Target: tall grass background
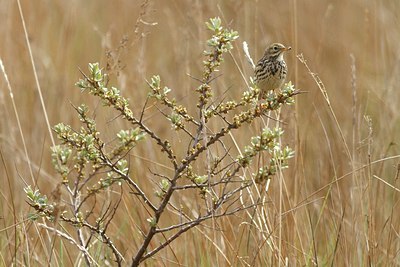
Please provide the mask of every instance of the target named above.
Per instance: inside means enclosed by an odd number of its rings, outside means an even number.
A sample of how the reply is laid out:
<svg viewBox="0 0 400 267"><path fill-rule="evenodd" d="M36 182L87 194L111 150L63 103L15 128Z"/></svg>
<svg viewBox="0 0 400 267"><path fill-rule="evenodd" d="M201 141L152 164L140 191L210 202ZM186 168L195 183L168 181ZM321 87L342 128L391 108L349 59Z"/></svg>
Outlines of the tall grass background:
<svg viewBox="0 0 400 267"><path fill-rule="evenodd" d="M226 58L214 94L218 98L240 97L246 86L239 69L247 79L253 74L241 48L241 42L246 41L255 60L260 58L266 46L273 42L281 42L294 48L286 56L289 72L288 79L306 94L297 95L295 107L282 109L281 117L286 133L284 142L295 148L296 155L283 175L271 181L265 208L271 232L260 233L245 214L222 219L215 225L210 224L187 233L151 260L146 262L149 266L256 266L284 264L305 266L395 266L400 265L400 216L398 212L400 191L399 177L400 61L400 2L369 0L339 1L227 1L185 1L181 0L157 1L34 1L20 0L34 61L32 66L17 1L3 0L0 6L0 56L8 76L10 88L2 73L0 81L0 178L1 182L0 231L0 261L3 266L15 265L37 266L50 261L53 266L77 264L78 251L64 239L54 238L54 234L36 226L26 219L30 210L23 189L29 183L50 196L61 182L52 167L50 157L51 140L45 113L51 126L62 121L78 127L79 123L71 104L89 103L94 110L102 135L109 136L124 126L99 101L82 92L73 85L80 77L79 68L86 70L87 63L99 61L103 67L111 63L111 82L120 88L125 96L130 97L132 109L140 108L149 90L145 80L158 73L178 100L189 106L195 106L197 98L193 93L198 84L194 78L202 73L202 54L209 34L204 24L209 18L219 16L225 24L239 32L240 37L231 56ZM142 207L135 206L131 196L126 194L112 226L116 245L124 254L128 264L137 247L143 220L147 215ZM149 141L135 149L131 156L131 174L151 192L154 186L148 169L163 171L165 158ZM248 131L236 131L233 138L241 147L260 130L257 124L248 126ZM149 109L146 120L155 128L163 118L155 109ZM280 241L279 249L272 249L263 234L272 236L270 240ZM171 138L171 130L159 127L156 131ZM311 73L297 57L304 55ZM173 146L178 147L182 141L177 134ZM41 102L35 74L38 78L44 106ZM317 75L323 83L318 84L312 75ZM189 208L182 197L182 208Z"/></svg>

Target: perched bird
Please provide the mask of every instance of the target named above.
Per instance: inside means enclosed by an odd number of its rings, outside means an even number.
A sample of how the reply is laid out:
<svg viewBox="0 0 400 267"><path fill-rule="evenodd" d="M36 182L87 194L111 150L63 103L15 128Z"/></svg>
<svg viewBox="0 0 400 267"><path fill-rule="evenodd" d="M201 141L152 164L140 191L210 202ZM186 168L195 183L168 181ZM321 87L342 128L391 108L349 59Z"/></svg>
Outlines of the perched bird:
<svg viewBox="0 0 400 267"><path fill-rule="evenodd" d="M274 43L268 47L265 51L263 56L258 62L255 68L255 81L261 91L259 98L264 98L265 94L269 91L277 89L280 89L284 82L287 74L287 67L283 57L284 53L285 52L291 49L291 47L286 47L279 43Z"/></svg>

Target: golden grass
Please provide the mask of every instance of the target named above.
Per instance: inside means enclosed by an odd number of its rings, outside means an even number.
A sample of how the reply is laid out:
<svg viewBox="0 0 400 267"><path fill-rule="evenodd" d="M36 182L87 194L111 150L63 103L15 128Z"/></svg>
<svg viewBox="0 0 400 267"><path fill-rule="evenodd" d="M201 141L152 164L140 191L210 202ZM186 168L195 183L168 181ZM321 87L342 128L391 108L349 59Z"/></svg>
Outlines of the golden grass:
<svg viewBox="0 0 400 267"><path fill-rule="evenodd" d="M189 232L148 262L148 266L259 266L284 264L286 260L290 266L300 265L363 266L367 265L394 266L400 264L400 218L398 214L399 188L399 138L400 134L398 104L400 100L399 77L400 6L398 1L225 1L150 1L145 9L140 1L20 1L36 67L33 71L16 1L6 0L0 7L2 22L0 26L0 56L8 76L15 103L14 109L3 73L0 80L0 164L1 194L0 225L0 265L40 266L50 261L53 266L79 264L78 251L66 241L26 220L29 209L23 189L27 183L36 185L49 196L60 182L50 163L50 139L34 76L36 72L51 126L61 121L78 127L79 123L70 104L88 103L96 110L98 125L105 136L111 137L116 130L125 126L113 120L114 114L102 108L98 101L73 86L80 76L78 68L86 70L87 63L99 61L103 67L107 62L106 51L111 49L122 67L113 67L115 72L111 82L118 86L138 113L148 91L145 79L159 73L164 84L173 89L174 96L186 105L194 107L197 99L192 96L198 83L187 75L200 76L202 55L209 34L203 23L211 17L219 16L240 34L232 58L226 57L214 97L238 97L246 87L234 59L246 77L253 75L241 49L241 41L248 41L253 58L259 58L267 44L277 41L294 47L287 57L290 79L297 88L308 92L297 97L295 107L283 109L281 115L286 133L285 142L297 150L289 168L271 182L262 212L251 221L246 213L216 221ZM140 236L138 229L145 229L146 209L136 206L132 196L125 196L112 227L116 246L123 252L128 265L138 246ZM149 193L153 190L154 183L147 169L168 172L166 159L153 144L147 142L135 149L131 158L132 173ZM259 129L259 125L251 125L247 132L234 132L233 139L242 147ZM298 53L303 55L311 71L318 74L329 97L329 102L305 66L297 58ZM155 127L162 118L155 109L148 111L148 121ZM181 201L183 208L190 211L191 206L185 205L185 198L198 196L183 195ZM170 138L168 129L157 128L158 133ZM173 145L178 146L182 141L177 134ZM121 45L124 35L128 40Z"/></svg>

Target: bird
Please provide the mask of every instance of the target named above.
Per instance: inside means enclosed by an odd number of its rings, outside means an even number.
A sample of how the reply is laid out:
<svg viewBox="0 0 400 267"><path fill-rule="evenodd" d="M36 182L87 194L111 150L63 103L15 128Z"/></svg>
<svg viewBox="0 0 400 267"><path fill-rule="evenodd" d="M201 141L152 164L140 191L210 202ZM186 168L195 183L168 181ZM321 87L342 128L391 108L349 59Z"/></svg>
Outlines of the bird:
<svg viewBox="0 0 400 267"><path fill-rule="evenodd" d="M286 78L287 72L287 66L285 61L283 57L285 52L291 50L291 47L286 47L280 43L274 43L266 48L263 56L257 63L255 67L254 73L255 79L255 83L260 90L259 98L265 98L266 93L272 90L280 89L284 82Z"/></svg>

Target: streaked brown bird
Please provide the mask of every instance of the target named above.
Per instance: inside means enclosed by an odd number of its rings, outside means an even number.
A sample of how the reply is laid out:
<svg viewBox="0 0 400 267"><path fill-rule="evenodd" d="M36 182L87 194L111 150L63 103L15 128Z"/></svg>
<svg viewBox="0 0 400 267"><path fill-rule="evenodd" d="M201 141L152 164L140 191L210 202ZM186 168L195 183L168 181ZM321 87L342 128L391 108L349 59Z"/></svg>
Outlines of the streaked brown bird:
<svg viewBox="0 0 400 267"><path fill-rule="evenodd" d="M255 81L261 91L259 98L265 98L266 93L272 90L280 89L284 82L286 78L287 72L287 66L285 62L283 57L285 52L291 49L291 47L286 47L279 43L274 43L268 47L265 51L263 56L258 62L255 68Z"/></svg>

